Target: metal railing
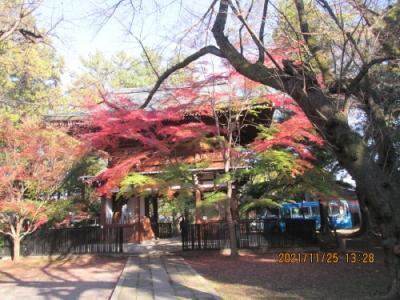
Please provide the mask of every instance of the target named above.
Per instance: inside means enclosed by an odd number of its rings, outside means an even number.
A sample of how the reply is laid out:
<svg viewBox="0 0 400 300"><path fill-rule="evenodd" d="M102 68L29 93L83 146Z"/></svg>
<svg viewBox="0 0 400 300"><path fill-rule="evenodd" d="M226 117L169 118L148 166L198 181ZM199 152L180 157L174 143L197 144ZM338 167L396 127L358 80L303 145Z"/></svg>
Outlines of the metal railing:
<svg viewBox="0 0 400 300"><path fill-rule="evenodd" d="M240 220L234 223L238 248L259 248L267 246L271 248L288 248L292 247L317 245L317 243L314 220L285 220L281 221L275 220ZM224 222L218 223L190 224L184 224L181 234L182 240L182 250L202 250L230 248L230 243L228 223Z"/></svg>

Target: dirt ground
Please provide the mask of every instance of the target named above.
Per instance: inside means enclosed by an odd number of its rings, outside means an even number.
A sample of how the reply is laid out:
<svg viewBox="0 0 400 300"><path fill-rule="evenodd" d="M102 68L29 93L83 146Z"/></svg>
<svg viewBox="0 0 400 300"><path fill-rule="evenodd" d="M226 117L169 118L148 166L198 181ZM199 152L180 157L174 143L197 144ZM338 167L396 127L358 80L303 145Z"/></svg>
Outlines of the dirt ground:
<svg viewBox="0 0 400 300"><path fill-rule="evenodd" d="M62 259L53 259L41 257L34 257L22 258L19 262L15 263L9 260L0 261L0 297L2 300L27 299L93 299L100 300L109 298L124 267L126 260L127 259L97 256L88 256L72 256Z"/></svg>
<svg viewBox="0 0 400 300"><path fill-rule="evenodd" d="M352 264L346 262L346 256L340 255L338 263L315 262L291 263L278 263L278 253L262 254L242 254L237 258L231 258L215 252L188 253L185 258L194 269L209 280L220 295L225 299L338 299L365 299L384 294L387 290L389 283L389 279L384 267L383 254L379 251L374 251L376 261L367 264L360 262Z"/></svg>

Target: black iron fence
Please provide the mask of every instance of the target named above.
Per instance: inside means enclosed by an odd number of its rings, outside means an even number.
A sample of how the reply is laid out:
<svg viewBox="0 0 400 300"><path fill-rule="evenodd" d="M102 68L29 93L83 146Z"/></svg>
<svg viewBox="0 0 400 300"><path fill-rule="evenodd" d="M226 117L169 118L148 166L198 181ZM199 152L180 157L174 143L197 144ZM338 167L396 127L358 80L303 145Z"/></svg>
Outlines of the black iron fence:
<svg viewBox="0 0 400 300"><path fill-rule="evenodd" d="M123 234L121 228L82 227L77 228L49 229L41 229L27 236L21 241L20 254L24 256L34 255L73 254L106 253L115 253L122 252ZM5 255L10 255L12 251L11 252L12 243L7 242L3 251Z"/></svg>
<svg viewBox="0 0 400 300"><path fill-rule="evenodd" d="M123 247L123 243L140 243L143 234L141 223L135 223L130 225L103 227L83 227L55 229L41 229L27 236L21 241L20 254L24 256L35 255L74 254L107 253L117 253L122 252ZM170 238L172 235L172 223L157 223L155 235L159 238ZM12 254L12 242L5 235L0 235L0 257L9 256Z"/></svg>
<svg viewBox="0 0 400 300"><path fill-rule="evenodd" d="M171 238L172 236L172 223L158 223L158 229L157 227L156 237L163 239L164 238Z"/></svg>
<svg viewBox="0 0 400 300"><path fill-rule="evenodd" d="M171 238L173 235L173 225L172 223L162 222L152 222L151 227L152 225L152 229L156 237L162 239L167 238Z"/></svg>
<svg viewBox="0 0 400 300"><path fill-rule="evenodd" d="M286 248L300 246L308 246L317 245L317 240L314 220L297 220L292 219L283 221L275 220L241 220L235 223L237 244L239 248L259 248L267 246L271 248ZM182 250L217 249L229 248L230 244L228 223L206 223L204 224L185 224L182 229Z"/></svg>

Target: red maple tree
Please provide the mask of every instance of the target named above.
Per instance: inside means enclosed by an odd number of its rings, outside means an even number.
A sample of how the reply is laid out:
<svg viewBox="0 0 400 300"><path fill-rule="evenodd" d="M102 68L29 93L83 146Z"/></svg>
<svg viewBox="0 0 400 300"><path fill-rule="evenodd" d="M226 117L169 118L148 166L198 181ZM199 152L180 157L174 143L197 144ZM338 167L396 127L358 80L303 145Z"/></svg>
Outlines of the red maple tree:
<svg viewBox="0 0 400 300"><path fill-rule="evenodd" d="M9 236L13 242L13 257L16 261L19 257L20 241L27 235L35 231L42 225L47 222L48 212L46 205L51 196L60 186L69 168L80 158L84 151L79 145L78 141L59 130L44 127L37 119L27 119L16 121L6 116L2 116L0 120L0 220L0 233Z"/></svg>
<svg viewBox="0 0 400 300"><path fill-rule="evenodd" d="M311 124L292 99L280 94L262 90L260 85L243 77L233 70L229 70L221 74L216 74L199 83L194 83L184 88L175 89L158 102L157 109L149 110L141 109L135 100L111 95L103 95L103 102L99 105L91 105L87 126L92 128L92 132L82 135L83 139L89 142L94 149L115 153L119 149L129 146L129 154L114 160L108 169L95 178L102 183L96 192L100 195L110 195L128 173L155 158L167 158L171 161L179 152L189 154L199 151L199 143L206 137L221 135L227 137L227 129L224 121L214 122L218 119L224 119L226 124L226 113L230 112L231 116L239 114L246 115L253 106L261 103L270 109L278 109L290 111L292 116L280 123L274 124L275 133L272 138L266 139L261 136L250 145L251 149L257 152L264 151L276 146L287 147L294 151L304 160L314 159L306 143L310 142L321 146L322 140L314 131ZM230 154L239 155L231 144ZM246 126L256 126L260 124L240 124ZM222 146L213 151L224 151Z"/></svg>

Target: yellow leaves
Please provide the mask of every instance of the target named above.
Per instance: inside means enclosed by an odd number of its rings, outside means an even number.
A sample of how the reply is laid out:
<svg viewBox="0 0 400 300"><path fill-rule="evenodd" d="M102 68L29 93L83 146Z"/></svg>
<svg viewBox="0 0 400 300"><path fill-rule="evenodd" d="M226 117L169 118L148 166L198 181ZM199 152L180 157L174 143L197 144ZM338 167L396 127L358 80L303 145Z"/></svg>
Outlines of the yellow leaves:
<svg viewBox="0 0 400 300"><path fill-rule="evenodd" d="M46 110L61 98L61 91L56 83L60 79L63 63L55 54L54 49L47 45L42 43L36 43L17 44L10 41L1 45L0 54L0 86L3 96L7 101L7 106L14 110L31 112L42 112Z"/></svg>

